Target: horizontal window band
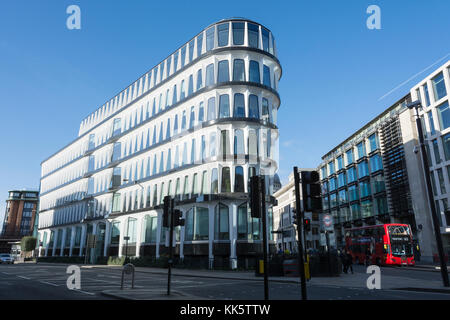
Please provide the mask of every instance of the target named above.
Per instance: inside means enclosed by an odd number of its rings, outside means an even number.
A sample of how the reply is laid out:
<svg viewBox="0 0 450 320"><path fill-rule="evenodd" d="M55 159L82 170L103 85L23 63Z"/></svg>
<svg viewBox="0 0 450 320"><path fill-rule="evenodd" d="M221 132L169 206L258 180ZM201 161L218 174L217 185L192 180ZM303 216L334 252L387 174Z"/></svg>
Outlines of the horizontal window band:
<svg viewBox="0 0 450 320"><path fill-rule="evenodd" d="M173 105L169 106L165 109L157 113L155 118L153 114L152 116L141 123L117 135L112 136L102 144L92 149L86 151L81 156L54 170L41 177L40 181L41 180L53 174L63 168L92 153L113 142L151 122L159 118L180 105L186 102L200 94L203 94L216 89L228 86L241 86L251 86L263 89L270 91L280 100L279 94L271 88L257 83L252 82L238 81L229 81L202 88ZM273 124L267 124L275 129L278 128ZM245 119L253 119L251 118L242 118ZM76 140L70 143L70 144L74 143ZM45 159L41 164L45 161Z"/></svg>
<svg viewBox="0 0 450 320"><path fill-rule="evenodd" d="M41 165L48 160L71 145L87 135L93 130L100 126L105 122L115 117L116 114L128 108L132 105L145 97L178 75L183 71L190 67L196 63L208 57L224 51L235 51L237 50L254 52L265 55L274 60L278 65L280 69L280 79L282 74L282 69L279 60L273 55L263 50L255 48L247 47L224 47L220 48L217 48L210 51L206 52L195 60L187 64L175 73L159 83L151 89L137 97L129 103L123 106L118 110L87 131L64 147L59 150L41 162ZM127 88L121 91L116 95L111 99L113 99L128 88L129 86ZM147 71L144 75L148 73ZM141 76L139 79L143 77Z"/></svg>

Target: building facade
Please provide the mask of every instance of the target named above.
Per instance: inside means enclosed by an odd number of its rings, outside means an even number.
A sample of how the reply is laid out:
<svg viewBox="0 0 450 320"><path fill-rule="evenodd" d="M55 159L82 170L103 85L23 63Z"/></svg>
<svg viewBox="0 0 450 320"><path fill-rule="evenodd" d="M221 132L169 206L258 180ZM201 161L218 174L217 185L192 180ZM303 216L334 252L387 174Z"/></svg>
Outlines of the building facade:
<svg viewBox="0 0 450 320"><path fill-rule="evenodd" d="M421 81L411 88L410 93L413 101L420 100L422 105L419 114L422 124L428 159L430 166L429 170L432 183L433 194L442 236L445 254L450 255L450 213L448 204L450 193L450 112L449 103L450 81L450 61L448 61ZM425 232L432 227L432 220L430 215L416 217L419 227L419 232ZM424 203L419 201L421 195L417 193L421 188L411 187L413 207L420 207ZM415 151L413 147L405 148L405 152L412 157ZM407 168L411 170L411 175L416 175L414 162ZM431 248L435 261L437 254L437 249L433 245ZM405 113L405 118L412 117L416 117L411 110L409 115ZM429 239L430 237L435 244L434 233L430 231ZM425 171L421 163L419 163L421 172L423 177ZM430 211L429 204L423 210ZM404 118L404 122L409 121ZM413 139L417 139L415 134Z"/></svg>
<svg viewBox="0 0 450 320"><path fill-rule="evenodd" d="M6 201L6 208L5 215L2 227L2 233L0 234L1 252L9 252L10 245L7 243L13 241L19 241L22 237L31 235L34 231L35 220L37 219L36 213L38 208L38 203L39 191L22 190L12 190L8 192L8 197Z"/></svg>
<svg viewBox="0 0 450 320"><path fill-rule="evenodd" d="M448 111L449 61L410 90L410 92L324 156L319 167L321 175L324 213L332 214L337 246L345 246L345 231L353 227L383 223L406 223L411 225L414 241L420 248L416 253L416 257L420 257L422 261L432 261L437 254L429 204L426 191L425 177L421 158L414 112L406 107L409 102L424 98L424 107L419 113L425 129L427 153L431 165L430 169L436 203L439 213L445 248L448 253L449 249L448 232L447 194L450 170L445 156L450 153L450 134L445 130L450 123L450 111ZM449 145L445 145L448 137Z"/></svg>
<svg viewBox="0 0 450 320"><path fill-rule="evenodd" d="M81 122L78 138L43 162L41 166L41 185L39 235L44 244L40 255L53 256L84 256L87 234L97 235L97 245L90 256L147 256L160 257L168 252L168 230L162 227L162 202L165 195L173 196L186 221L185 227L177 227L175 234L175 255L187 263L211 267L218 266L249 266L261 245L261 222L251 217L248 210L248 180L251 175L266 175L267 193L272 191L273 177L277 167L278 132L276 123L280 99L277 90L282 71L277 56L274 37L268 29L257 23L243 19L222 20L209 26ZM268 211L270 231L273 225L271 210Z"/></svg>
<svg viewBox="0 0 450 320"><path fill-rule="evenodd" d="M297 226L293 224L294 210L296 207L295 188L294 177L293 173L291 173L287 184L283 186L272 195L277 199L277 206L273 206L274 223L275 239L278 250L288 251L292 253L298 253L298 239ZM311 221L311 230L305 233L305 249L320 249L321 245L320 240L320 214L318 213L305 212L305 218L309 218ZM302 169L307 171L311 171L316 169ZM301 185L299 187L301 191Z"/></svg>

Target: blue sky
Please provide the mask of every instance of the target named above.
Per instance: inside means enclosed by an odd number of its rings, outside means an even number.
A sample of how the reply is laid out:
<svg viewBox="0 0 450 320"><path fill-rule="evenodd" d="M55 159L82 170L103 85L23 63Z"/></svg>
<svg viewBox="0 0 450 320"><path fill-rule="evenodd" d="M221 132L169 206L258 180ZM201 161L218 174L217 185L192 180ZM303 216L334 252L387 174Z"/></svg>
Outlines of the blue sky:
<svg viewBox="0 0 450 320"><path fill-rule="evenodd" d="M2 153L0 160L0 220L4 212L7 191L11 189L39 188L40 162L76 138L81 120L208 25L223 18L244 17L257 21L268 27L276 37L279 59L284 70L279 89L282 102L279 112L280 146L280 176L284 182L294 166L316 167L325 153L404 95L409 88L434 69L430 69L384 98L380 98L415 74L449 53L450 2L446 0L414 1L408 0L386 1L332 1L175 1L100 1L52 0L30 1L14 0L0 3L0 103L2 123L0 127L0 149ZM81 7L81 30L67 30L66 25L66 8L73 3ZM367 7L374 4L381 8L381 30L370 30L366 27Z"/></svg>

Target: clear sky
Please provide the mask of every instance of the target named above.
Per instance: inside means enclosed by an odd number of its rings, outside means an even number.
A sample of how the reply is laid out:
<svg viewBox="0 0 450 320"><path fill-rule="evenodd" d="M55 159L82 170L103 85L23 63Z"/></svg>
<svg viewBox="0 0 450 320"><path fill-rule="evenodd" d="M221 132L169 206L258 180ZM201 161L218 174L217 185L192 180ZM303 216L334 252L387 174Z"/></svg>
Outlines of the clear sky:
<svg viewBox="0 0 450 320"><path fill-rule="evenodd" d="M164 1L124 0L104 1L50 0L30 1L17 0L0 2L0 102L2 126L0 126L0 220L3 216L8 189L39 188L40 162L76 138L81 120L162 60L209 24L225 18L244 17L257 21L271 29L276 38L279 59L284 70L279 89L282 103L279 111L280 147L280 177L284 183L293 166L316 167L324 154L408 92L409 88L437 67L432 68L382 99L384 95L415 74L450 53L450 2L446 0L414 1L410 0L284 1L234 1ZM74 3L81 8L81 30L68 30L66 26L66 8ZM369 30L366 25L368 5L379 5L381 12L381 30Z"/></svg>

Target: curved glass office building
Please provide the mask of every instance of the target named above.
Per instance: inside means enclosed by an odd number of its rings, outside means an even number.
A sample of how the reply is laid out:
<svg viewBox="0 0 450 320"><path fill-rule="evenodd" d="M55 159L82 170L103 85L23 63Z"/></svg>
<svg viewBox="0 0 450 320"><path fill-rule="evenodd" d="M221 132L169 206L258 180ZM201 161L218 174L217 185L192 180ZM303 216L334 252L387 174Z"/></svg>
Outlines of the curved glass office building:
<svg viewBox="0 0 450 320"><path fill-rule="evenodd" d="M175 198L177 208L182 211L186 222L184 227L177 227L175 234L176 246L174 255L188 265L243 267L251 265L262 244L260 219L251 218L247 205L249 176L265 175L267 192L271 194L274 175L277 169L278 139L277 116L280 100L277 90L282 71L277 56L274 37L271 32L260 24L244 19L230 19L218 22L206 28L145 74L82 121L77 139L44 161L41 166L39 236L42 243L41 256L85 256L88 234L96 235L95 249L90 249L91 262L100 257L115 256L145 256L162 257L168 253L168 230L162 227L162 200L167 194ZM272 214L268 209L269 240L271 240Z"/></svg>

